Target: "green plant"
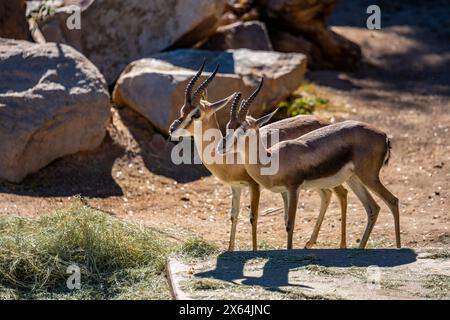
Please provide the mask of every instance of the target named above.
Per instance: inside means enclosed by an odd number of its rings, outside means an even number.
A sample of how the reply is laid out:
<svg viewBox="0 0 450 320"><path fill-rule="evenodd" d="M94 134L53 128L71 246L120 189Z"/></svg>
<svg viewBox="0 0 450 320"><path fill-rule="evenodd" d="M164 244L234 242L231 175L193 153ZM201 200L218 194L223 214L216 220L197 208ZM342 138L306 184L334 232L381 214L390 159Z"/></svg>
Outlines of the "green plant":
<svg viewBox="0 0 450 320"><path fill-rule="evenodd" d="M55 14L56 10L56 8L62 6L63 3L61 1L51 0L45 0L40 2L33 6L29 6L27 9L27 17L29 17L33 18L37 21L42 21L46 19L46 18Z"/></svg>
<svg viewBox="0 0 450 320"><path fill-rule="evenodd" d="M287 117L293 117L299 115L306 115L314 113L318 109L326 107L329 102L328 100L317 96L313 93L315 92L314 87L312 84L307 83L289 97L284 101L280 102L276 107L283 109Z"/></svg>

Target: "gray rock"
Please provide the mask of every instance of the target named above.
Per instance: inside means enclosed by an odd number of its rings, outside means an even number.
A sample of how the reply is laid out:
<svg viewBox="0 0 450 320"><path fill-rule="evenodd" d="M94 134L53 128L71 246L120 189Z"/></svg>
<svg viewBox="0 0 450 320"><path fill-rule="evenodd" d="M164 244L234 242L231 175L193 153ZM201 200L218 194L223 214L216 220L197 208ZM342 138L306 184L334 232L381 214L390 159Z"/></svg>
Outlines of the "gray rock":
<svg viewBox="0 0 450 320"><path fill-rule="evenodd" d="M259 0L254 2L264 14L265 21L270 30L269 31L272 35L277 33L277 29L281 31L281 38L273 37L271 39L275 49L280 48L284 51L292 49L292 52L305 52L311 57L312 67L322 69L335 69L349 71L353 71L358 68L362 57L361 49L357 44L332 31L327 25L326 21L326 17L332 15L337 0ZM308 48L307 42L311 42L313 48ZM285 32L291 33L292 37L289 37Z"/></svg>
<svg viewBox="0 0 450 320"><path fill-rule="evenodd" d="M243 92L244 96L251 94L263 75L265 79L265 85L250 109L250 113L255 116L259 116L273 109L276 103L285 98L298 88L302 82L306 68L306 58L303 54L292 53L288 54L282 53L243 49L218 52L189 49L184 49L158 54L147 59L143 59L133 62L124 70L117 83L113 93L113 102L118 105L128 106L147 118L157 129L164 133L168 133L168 128L172 121L179 117L179 112L184 100L184 92L186 85L204 59L207 59L206 71L211 71L218 62L221 66L220 71L208 89L208 97L210 101L219 100L237 91ZM229 106L217 114L219 122L223 129L229 117ZM205 73L201 81L209 74Z"/></svg>
<svg viewBox="0 0 450 320"><path fill-rule="evenodd" d="M255 50L272 51L273 49L265 24L258 21L253 21L249 22L238 22L218 28L217 32L211 36L208 41L201 47L208 50L224 50L245 48Z"/></svg>
<svg viewBox="0 0 450 320"><path fill-rule="evenodd" d="M53 44L36 44L28 42L0 39L0 68L1 72L0 95L0 178L19 183L27 174L37 171L59 157L95 148L102 142L110 116L110 100L105 81L97 68L82 55L69 46Z"/></svg>
<svg viewBox="0 0 450 320"><path fill-rule="evenodd" d="M56 30L64 27L65 14L62 12L58 13L59 17L49 18L47 22L41 23L42 32L52 41L64 41L76 48L80 46L82 51L101 71L110 85L114 82L127 64L135 60L171 47L191 46L211 35L217 29L227 0L153 0L149 1L135 0L96 0L91 4L84 7L81 13L81 36L77 30ZM77 3L83 0L72 0L71 4ZM77 41L81 37L81 44Z"/></svg>
<svg viewBox="0 0 450 320"><path fill-rule="evenodd" d="M322 68L326 65L326 61L322 61L324 60L322 53L320 49L317 45L306 39L300 35L294 35L287 32L282 31L274 29L270 32L271 43L272 42L274 50L280 52L294 52L306 54L308 63L308 68L313 69L317 69Z"/></svg>

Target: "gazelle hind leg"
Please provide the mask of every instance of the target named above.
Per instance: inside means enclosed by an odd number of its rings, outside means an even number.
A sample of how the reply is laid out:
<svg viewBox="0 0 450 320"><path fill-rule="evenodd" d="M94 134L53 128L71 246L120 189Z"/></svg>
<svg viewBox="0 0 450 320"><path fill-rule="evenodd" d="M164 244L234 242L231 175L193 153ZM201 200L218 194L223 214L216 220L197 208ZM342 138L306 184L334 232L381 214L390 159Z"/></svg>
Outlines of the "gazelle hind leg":
<svg viewBox="0 0 450 320"><path fill-rule="evenodd" d="M362 249L366 247L369 237L377 220L380 211L380 207L375 201L369 192L364 185L357 176L352 176L347 182L348 185L362 203L364 207L367 214L368 219L366 227L359 246Z"/></svg>
<svg viewBox="0 0 450 320"><path fill-rule="evenodd" d="M238 219L240 208L240 206L241 188L235 187L231 187L232 195L232 206L230 210L231 227L230 236L229 247L228 251L234 251L235 245L236 228L237 228Z"/></svg>
<svg viewBox="0 0 450 320"><path fill-rule="evenodd" d="M288 206L287 210L288 214L287 223L286 229L288 237L287 238L287 249L292 249L293 247L293 235L295 224L296 212L298 201L298 192L296 189L292 189L288 191L288 196L287 198Z"/></svg>
<svg viewBox="0 0 450 320"><path fill-rule="evenodd" d="M320 189L319 192L321 199L321 203L319 215L316 221L316 223L309 241L306 243L305 248L307 249L312 248L312 246L316 243L321 226L327 209L330 203L332 193L331 190L327 189Z"/></svg>
<svg viewBox="0 0 450 320"><path fill-rule="evenodd" d="M341 212L341 233L340 248L344 250L347 246L346 239L346 227L347 205L347 199L348 191L341 185L334 188L333 189L334 192L338 198L340 204Z"/></svg>
<svg viewBox="0 0 450 320"><path fill-rule="evenodd" d="M250 222L252 226L252 243L253 251L257 251L258 250L257 241L257 235L258 213L259 207L260 193L260 189L259 185L255 183L250 185L251 204L250 207Z"/></svg>
<svg viewBox="0 0 450 320"><path fill-rule="evenodd" d="M285 226L287 229L288 217L288 205L289 207L288 198L288 193L286 192L282 192L284 193L281 193L283 199L284 209L284 214Z"/></svg>
<svg viewBox="0 0 450 320"><path fill-rule="evenodd" d="M360 177L361 181L371 190L379 196L386 204L388 206L394 217L396 244L397 248L401 248L400 229L399 204L398 198L393 195L381 182L378 176L371 179L363 178L365 177Z"/></svg>

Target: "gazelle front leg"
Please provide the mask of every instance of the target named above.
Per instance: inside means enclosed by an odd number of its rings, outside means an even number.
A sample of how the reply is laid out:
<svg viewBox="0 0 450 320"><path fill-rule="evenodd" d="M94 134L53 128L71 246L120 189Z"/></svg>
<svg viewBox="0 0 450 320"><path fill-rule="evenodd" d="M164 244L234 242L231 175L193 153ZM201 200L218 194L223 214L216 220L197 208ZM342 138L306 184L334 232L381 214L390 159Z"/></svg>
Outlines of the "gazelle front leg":
<svg viewBox="0 0 450 320"><path fill-rule="evenodd" d="M286 192L282 192L281 194L283 199L284 209L284 214L285 226L287 229L288 217L288 205L289 207L288 198L288 193Z"/></svg>
<svg viewBox="0 0 450 320"><path fill-rule="evenodd" d="M258 250L257 241L257 230L258 218L258 214L260 195L260 188L258 184L257 183L253 183L251 184L250 185L250 194L251 198L250 211L250 222L252 226L252 243L253 251L257 251Z"/></svg>
<svg viewBox="0 0 450 320"><path fill-rule="evenodd" d="M240 207L241 188L233 186L231 187L232 195L232 205L230 210L231 228L229 246L229 251L234 251L235 245L236 228L237 226Z"/></svg>
<svg viewBox="0 0 450 320"><path fill-rule="evenodd" d="M327 189L320 189L319 192L321 199L321 203L319 215L316 222L314 229L309 241L306 243L305 248L308 249L312 247L316 243L321 226L327 209L330 203L332 193L331 190Z"/></svg>
<svg viewBox="0 0 450 320"><path fill-rule="evenodd" d="M287 209L288 216L286 225L287 237L287 249L292 249L293 245L293 235L295 224L296 212L298 201L298 191L296 188L292 188L288 190L287 197L288 208Z"/></svg>

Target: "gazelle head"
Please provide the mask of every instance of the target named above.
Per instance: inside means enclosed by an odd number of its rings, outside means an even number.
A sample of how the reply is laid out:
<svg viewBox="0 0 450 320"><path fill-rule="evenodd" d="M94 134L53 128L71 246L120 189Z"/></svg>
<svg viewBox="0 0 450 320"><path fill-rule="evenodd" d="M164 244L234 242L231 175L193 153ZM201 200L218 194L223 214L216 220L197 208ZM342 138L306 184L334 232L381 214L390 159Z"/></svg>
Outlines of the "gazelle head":
<svg viewBox="0 0 450 320"><path fill-rule="evenodd" d="M171 124L169 131L171 138L177 138L183 136L194 136L194 125L197 121L201 122L213 115L217 111L224 107L234 98L234 94L222 100L212 103L209 102L205 99L201 99L203 98L207 88L217 74L219 68L218 64L212 74L197 88L193 94L192 93L195 84L201 75L205 66L205 60L202 65L194 77L189 82L185 90L185 100L180 112L180 117Z"/></svg>
<svg viewBox="0 0 450 320"><path fill-rule="evenodd" d="M261 81L257 89L252 93L248 99L244 99L241 103L239 109L238 108L239 102L241 97L240 93L236 94L231 108L230 119L226 127L226 135L220 142L217 147L218 154L226 154L232 152L239 151L237 146L245 146L243 139L246 139L249 135L259 134L259 128L264 125L274 116L278 109L273 112L258 119L255 119L247 115L251 104L261 90L263 83L263 78Z"/></svg>

